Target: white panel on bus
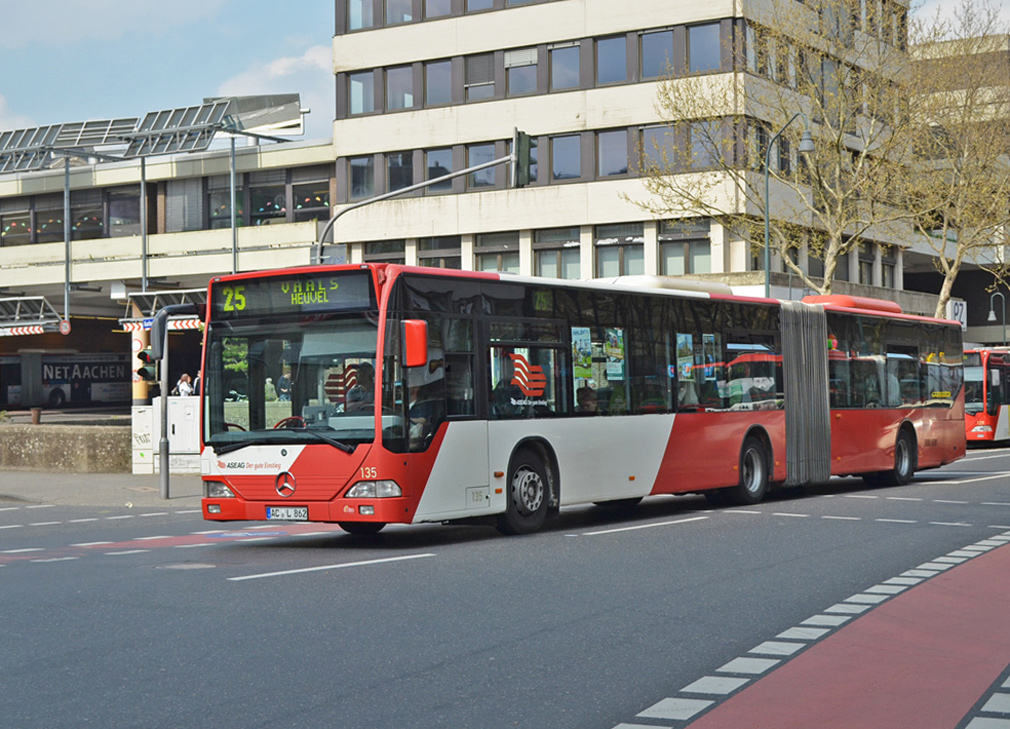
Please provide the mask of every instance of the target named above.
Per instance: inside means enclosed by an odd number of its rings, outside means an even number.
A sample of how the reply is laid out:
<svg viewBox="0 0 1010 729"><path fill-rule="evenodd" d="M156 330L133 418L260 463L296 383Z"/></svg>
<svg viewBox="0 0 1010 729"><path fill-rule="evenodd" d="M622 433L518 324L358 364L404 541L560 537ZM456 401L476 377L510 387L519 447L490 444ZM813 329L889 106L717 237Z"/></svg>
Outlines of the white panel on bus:
<svg viewBox="0 0 1010 729"><path fill-rule="evenodd" d="M490 494L487 444L488 436L488 424L484 421L450 422L414 518L415 522L436 521L492 513L503 508L504 500L496 508L494 497ZM489 499L481 499L486 494Z"/></svg>

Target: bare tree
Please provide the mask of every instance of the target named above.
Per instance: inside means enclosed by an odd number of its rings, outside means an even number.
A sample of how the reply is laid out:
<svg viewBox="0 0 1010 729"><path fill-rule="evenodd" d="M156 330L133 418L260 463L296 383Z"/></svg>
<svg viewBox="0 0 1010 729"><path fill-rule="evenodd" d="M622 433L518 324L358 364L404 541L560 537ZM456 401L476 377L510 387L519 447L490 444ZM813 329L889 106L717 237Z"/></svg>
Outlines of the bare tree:
<svg viewBox="0 0 1010 729"><path fill-rule="evenodd" d="M907 91L906 15L903 7L888 0L816 0L807 4L786 0L772 0L766 5L748 3L747 29L731 40L735 71L731 75L670 77L661 82L655 107L666 125L644 132L640 157L644 185L649 196L635 202L659 217L712 216L750 243L755 251L763 249L766 204L771 221L770 246L809 289L830 294L835 269L842 257L865 240L893 244L907 239L908 224L905 213L895 205L894 181L901 173ZM823 260L823 278L813 278L793 257L805 245L811 257ZM798 153L804 131L812 135L813 149L807 154Z"/></svg>
<svg viewBox="0 0 1010 729"><path fill-rule="evenodd" d="M916 214L911 219L920 239L934 253L933 263L943 279L935 315L942 316L956 277L966 262L973 262L994 272L997 280L1006 280L1008 268L1002 254L1010 218L1010 39L1006 24L1000 20L998 6L984 0L962 0L948 20L939 15L913 21L909 33L914 46L913 88L919 90L912 100L912 112L918 122L911 141L914 160L900 190L910 211Z"/></svg>

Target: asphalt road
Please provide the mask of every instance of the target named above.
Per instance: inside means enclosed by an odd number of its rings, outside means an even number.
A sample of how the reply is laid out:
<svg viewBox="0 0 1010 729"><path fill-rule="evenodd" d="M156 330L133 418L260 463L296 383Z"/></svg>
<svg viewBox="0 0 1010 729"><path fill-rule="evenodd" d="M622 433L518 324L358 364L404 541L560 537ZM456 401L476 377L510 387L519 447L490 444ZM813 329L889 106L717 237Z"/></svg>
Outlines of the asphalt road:
<svg viewBox="0 0 1010 729"><path fill-rule="evenodd" d="M1010 449L979 451L945 469L921 473L909 487L871 490L855 479L839 479L753 507L711 510L699 497L650 498L629 513L574 507L532 537L504 538L491 528L458 526L389 527L376 538L354 537L328 525L215 524L202 521L197 510L173 506L136 508L0 503L0 726L5 729L235 727L612 729L634 727L741 726L719 718L750 699L749 726L787 727L785 695L761 702L762 689L805 661L820 668L807 683L823 687L843 681L831 649L850 655L861 642L843 639L908 604L924 611L942 595L966 593L975 604L997 599L989 592L1010 536ZM991 712L1009 663L994 643L987 669L947 700L946 686L929 685L930 694L968 727L973 716L1010 720L1010 713ZM896 616L902 630L881 629L899 645L887 655L911 653L935 627ZM872 693L880 706L899 701L901 691L879 684ZM829 709L818 726L834 726Z"/></svg>

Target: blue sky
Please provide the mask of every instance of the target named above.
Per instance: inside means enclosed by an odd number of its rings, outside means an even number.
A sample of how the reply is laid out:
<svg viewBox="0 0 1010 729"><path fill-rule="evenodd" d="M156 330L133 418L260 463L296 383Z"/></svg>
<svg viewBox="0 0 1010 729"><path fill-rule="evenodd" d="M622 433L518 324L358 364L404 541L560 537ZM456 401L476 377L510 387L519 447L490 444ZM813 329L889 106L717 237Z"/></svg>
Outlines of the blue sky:
<svg viewBox="0 0 1010 729"><path fill-rule="evenodd" d="M142 116L149 111L196 105L208 96L274 93L300 93L303 107L313 110L306 118L306 139L329 139L332 133L334 83L330 58L334 9L332 0L289 2L258 0L89 0L3 0L3 31L0 35L0 130L92 119ZM960 0L917 0L912 6L931 14L937 6L949 13ZM1001 10L1004 21L1010 21L1010 0L992 0Z"/></svg>
<svg viewBox="0 0 1010 729"><path fill-rule="evenodd" d="M200 104L205 96L299 92L303 109L310 108L304 139L328 139L332 134L334 80L332 69L333 1L285 2L258 0L173 0L159 3L146 0L33 0L4 0L0 53L0 130L92 119L144 116L145 112Z"/></svg>

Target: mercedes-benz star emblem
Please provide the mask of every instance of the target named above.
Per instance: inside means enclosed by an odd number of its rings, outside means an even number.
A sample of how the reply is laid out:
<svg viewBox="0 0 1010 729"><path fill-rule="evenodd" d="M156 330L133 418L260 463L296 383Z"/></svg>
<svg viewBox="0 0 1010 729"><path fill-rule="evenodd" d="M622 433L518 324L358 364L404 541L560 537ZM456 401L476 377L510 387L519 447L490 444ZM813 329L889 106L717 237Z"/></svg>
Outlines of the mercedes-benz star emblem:
<svg viewBox="0 0 1010 729"><path fill-rule="evenodd" d="M283 472L277 476L275 487L276 492L282 497L287 498L293 495L296 489L296 481L294 476L288 472Z"/></svg>

